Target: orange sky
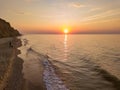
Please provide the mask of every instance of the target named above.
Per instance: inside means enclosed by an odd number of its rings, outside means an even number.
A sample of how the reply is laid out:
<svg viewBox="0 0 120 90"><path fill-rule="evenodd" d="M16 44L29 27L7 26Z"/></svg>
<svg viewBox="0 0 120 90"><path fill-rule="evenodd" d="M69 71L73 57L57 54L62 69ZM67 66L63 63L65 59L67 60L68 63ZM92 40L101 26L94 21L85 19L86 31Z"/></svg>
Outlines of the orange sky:
<svg viewBox="0 0 120 90"><path fill-rule="evenodd" d="M68 28L70 31L70 33L120 33L120 0L114 0L116 1L110 0L11 0L2 0L0 4L0 18L2 18L10 22L12 26L19 30L20 32L25 33L62 33L64 28Z"/></svg>

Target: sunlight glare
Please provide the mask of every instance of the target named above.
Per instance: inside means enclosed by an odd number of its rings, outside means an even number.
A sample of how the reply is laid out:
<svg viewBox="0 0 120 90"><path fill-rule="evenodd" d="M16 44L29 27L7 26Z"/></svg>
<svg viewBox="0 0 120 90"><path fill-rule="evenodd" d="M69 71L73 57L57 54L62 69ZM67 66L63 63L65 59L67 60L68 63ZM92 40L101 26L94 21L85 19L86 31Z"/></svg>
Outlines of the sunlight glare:
<svg viewBox="0 0 120 90"><path fill-rule="evenodd" d="M68 28L64 29L64 33L66 34L70 31L67 29Z"/></svg>

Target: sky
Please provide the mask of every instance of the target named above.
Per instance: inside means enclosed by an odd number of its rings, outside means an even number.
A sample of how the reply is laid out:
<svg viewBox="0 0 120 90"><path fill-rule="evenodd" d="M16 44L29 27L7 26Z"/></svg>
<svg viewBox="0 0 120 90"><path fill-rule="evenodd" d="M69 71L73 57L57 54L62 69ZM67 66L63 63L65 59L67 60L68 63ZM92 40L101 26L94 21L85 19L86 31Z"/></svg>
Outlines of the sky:
<svg viewBox="0 0 120 90"><path fill-rule="evenodd" d="M9 22L13 27L17 29L22 33L62 33L63 29L68 28L70 33L120 33L120 0L0 0L0 18L4 19Z"/></svg>

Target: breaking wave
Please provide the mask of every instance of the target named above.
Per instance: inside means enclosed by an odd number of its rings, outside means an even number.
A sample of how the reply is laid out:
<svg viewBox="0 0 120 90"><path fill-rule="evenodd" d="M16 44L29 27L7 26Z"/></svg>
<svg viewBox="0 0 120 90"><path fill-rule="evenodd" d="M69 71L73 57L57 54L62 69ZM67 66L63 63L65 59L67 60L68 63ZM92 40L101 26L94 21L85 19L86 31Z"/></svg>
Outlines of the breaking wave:
<svg viewBox="0 0 120 90"><path fill-rule="evenodd" d="M30 47L31 48L27 49L27 53L33 52L31 53L37 54L35 55L39 57L39 60L42 60L43 67L44 69L43 76L43 80L45 83L47 90L69 90L64 84L62 80L59 78L55 72L55 71L50 61L49 60L49 56L48 55L44 55L37 52Z"/></svg>

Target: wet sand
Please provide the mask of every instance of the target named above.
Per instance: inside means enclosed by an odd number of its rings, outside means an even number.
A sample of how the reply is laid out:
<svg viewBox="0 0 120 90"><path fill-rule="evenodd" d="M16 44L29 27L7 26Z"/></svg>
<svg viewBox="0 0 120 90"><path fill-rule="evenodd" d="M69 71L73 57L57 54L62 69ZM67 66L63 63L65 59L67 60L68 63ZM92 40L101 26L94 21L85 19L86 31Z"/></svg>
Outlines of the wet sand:
<svg viewBox="0 0 120 90"><path fill-rule="evenodd" d="M23 63L24 63L22 59L18 57L18 54L20 54L20 52L17 48L21 46L21 40L20 40L16 38L12 39L14 38L10 38L8 39L0 39L1 40L0 43L0 90L45 90L45 88L43 84L41 82L41 85L36 86L30 82L28 80L24 79L24 75L22 69L23 71ZM10 46L10 42L12 42L11 44ZM3 59L5 60L2 60Z"/></svg>

